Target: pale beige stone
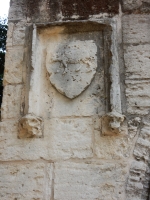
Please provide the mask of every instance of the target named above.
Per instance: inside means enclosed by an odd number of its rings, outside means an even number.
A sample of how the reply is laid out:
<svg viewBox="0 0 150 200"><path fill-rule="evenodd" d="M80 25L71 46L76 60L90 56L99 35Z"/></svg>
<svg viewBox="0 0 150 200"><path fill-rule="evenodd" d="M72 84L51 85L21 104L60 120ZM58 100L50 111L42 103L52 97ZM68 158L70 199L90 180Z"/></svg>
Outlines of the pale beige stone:
<svg viewBox="0 0 150 200"><path fill-rule="evenodd" d="M149 113L150 103L150 95L149 91L150 85L150 81L148 80L127 80L126 83L126 88L127 106L127 110L129 114L134 114L145 115Z"/></svg>
<svg viewBox="0 0 150 200"><path fill-rule="evenodd" d="M47 120L45 125L45 129L44 136L46 141L47 139L47 143L49 150L49 154L50 158L55 159L59 159L80 158L89 158L93 157L93 145L92 136L93 132L92 119L88 118L79 118L73 119L69 118L71 119L54 119L50 121Z"/></svg>
<svg viewBox="0 0 150 200"><path fill-rule="evenodd" d="M107 135L111 136L120 134L122 132L121 127L123 122L125 118L125 116L124 116L119 113L115 111L113 111L108 113L102 117L102 135L107 136Z"/></svg>
<svg viewBox="0 0 150 200"><path fill-rule="evenodd" d="M129 139L129 137L127 136L103 136L99 133L101 132L96 130L94 131L95 135L95 140L94 151L96 155L99 159L109 159L118 160L122 158L127 158L131 155L132 151L132 148L134 144L133 140Z"/></svg>
<svg viewBox="0 0 150 200"><path fill-rule="evenodd" d="M26 18L25 12L26 10L26 3L25 5L24 0L12 0L10 5L9 12L9 17L8 15L9 20L18 20L16 21L21 20Z"/></svg>
<svg viewBox="0 0 150 200"><path fill-rule="evenodd" d="M56 163L55 166L54 192L54 199L57 200L71 200L69 199L76 200L83 200L81 199L88 200L119 200L124 199L124 194L126 171L126 164L122 162L123 163L107 163L103 161L99 164L95 163L91 164L79 163L70 163L72 162L66 163Z"/></svg>
<svg viewBox="0 0 150 200"><path fill-rule="evenodd" d="M8 160L36 160L42 158L48 160L57 160L61 159L64 160L74 158L84 159L85 158L93 158L93 138L92 136L93 132L92 119L88 118L79 118L73 119L69 119L53 119L45 120L44 127L44 138L29 138L19 139L17 138L18 132L18 121L12 121L0 123L1 136L0 155L0 159L5 161Z"/></svg>
<svg viewBox="0 0 150 200"><path fill-rule="evenodd" d="M124 15L122 21L123 19L123 42L126 43L137 43L135 44L150 42L149 31L150 33L150 16L148 15L141 15L135 14L137 15L130 14L132 15Z"/></svg>
<svg viewBox="0 0 150 200"><path fill-rule="evenodd" d="M74 41L64 40L60 47L60 43L56 43L55 45L50 43L49 47L47 50L47 59L46 66L48 71L50 75L50 81L53 86L62 94L71 99L72 99L80 95L91 83L93 79L96 72L97 66L97 56L96 58L97 51L97 47L94 41L90 40L85 41L77 40Z"/></svg>
<svg viewBox="0 0 150 200"><path fill-rule="evenodd" d="M19 132L18 137L21 138L30 138L37 137L41 138L43 135L43 122L42 118L39 117L34 115L35 114L32 113L28 114L22 117L19 121Z"/></svg>
<svg viewBox="0 0 150 200"><path fill-rule="evenodd" d="M25 35L26 27L25 23L18 22L18 24L17 22L14 26L13 33L13 45L16 46L24 45L25 43Z"/></svg>
<svg viewBox="0 0 150 200"><path fill-rule="evenodd" d="M16 48L15 47L7 49L6 58L5 67L4 82L3 80L4 85L9 84L17 84L22 83L22 78L23 80L22 74L23 66L24 52L24 48L20 47L22 48Z"/></svg>
<svg viewBox="0 0 150 200"><path fill-rule="evenodd" d="M150 58L150 45L148 44L144 44L146 45L126 46L124 48L124 56L126 71L126 79L141 79L150 78L150 72L149 68Z"/></svg>
<svg viewBox="0 0 150 200"><path fill-rule="evenodd" d="M11 47L12 45L13 37L13 33L14 23L10 22L11 23L8 23L7 37L7 41L6 45L7 47Z"/></svg>
<svg viewBox="0 0 150 200"><path fill-rule="evenodd" d="M0 180L0 199L3 200L11 200L9 199L18 200L31 200L40 199L49 200L51 197L51 193L49 189L52 185L52 172L53 168L52 164L44 165L46 164L40 163L8 163L0 165L0 175L1 173Z"/></svg>
<svg viewBox="0 0 150 200"><path fill-rule="evenodd" d="M4 87L3 96L3 101L1 111L2 109L2 117L3 121L5 119L18 118L20 117L21 109L21 102L22 90L23 86L21 85L15 85L17 86L12 85L8 85Z"/></svg>

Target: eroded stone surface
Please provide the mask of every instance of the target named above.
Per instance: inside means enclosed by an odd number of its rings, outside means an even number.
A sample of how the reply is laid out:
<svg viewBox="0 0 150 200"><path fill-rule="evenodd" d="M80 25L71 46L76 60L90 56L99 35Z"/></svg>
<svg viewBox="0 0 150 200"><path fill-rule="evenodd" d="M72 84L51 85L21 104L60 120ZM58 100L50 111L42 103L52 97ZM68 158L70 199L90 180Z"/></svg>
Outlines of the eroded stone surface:
<svg viewBox="0 0 150 200"><path fill-rule="evenodd" d="M150 45L148 44L144 44L146 45L142 45L130 46L126 47L124 53L125 62L126 72L126 80L127 78L132 79L143 79L148 78L150 79L149 65L150 61L149 53L150 51Z"/></svg>
<svg viewBox="0 0 150 200"><path fill-rule="evenodd" d="M102 134L106 136L109 135L115 135L120 133L123 132L121 129L122 124L125 118L126 117L121 114L115 111L111 111L113 112L108 113L104 116L102 118Z"/></svg>
<svg viewBox="0 0 150 200"><path fill-rule="evenodd" d="M53 168L52 164L48 164L47 167L45 164L41 163L36 163L10 164L11 163L7 164L0 165L0 175L1 173L0 180L0 191L1 189L0 195L0 199L3 200L13 199L14 200L31 200L40 199L49 200L51 197L51 190L48 189L52 186L52 172Z"/></svg>
<svg viewBox="0 0 150 200"><path fill-rule="evenodd" d="M149 0L122 0L123 7L123 11L131 13L150 13L150 4Z"/></svg>
<svg viewBox="0 0 150 200"><path fill-rule="evenodd" d="M150 92L149 94L150 83L149 79L147 80L127 80L126 83L126 89L127 105L127 109L128 113L133 114L145 115L149 113L150 103Z"/></svg>
<svg viewBox="0 0 150 200"><path fill-rule="evenodd" d="M145 178L146 166L147 165L142 162L135 161L131 164L130 171L130 172L127 184L127 200L140 200L142 199L143 185L143 181Z"/></svg>
<svg viewBox="0 0 150 200"><path fill-rule="evenodd" d="M97 200L95 199L104 200L113 200L111 199L119 200L124 198L124 191L126 171L126 164L124 163L120 164L114 163L107 163L107 164L103 162L100 164L95 164L73 163L69 162L71 163L57 163L55 164L54 197L55 200L71 200L69 199L76 200L78 199L83 200L81 199L88 200Z"/></svg>
<svg viewBox="0 0 150 200"><path fill-rule="evenodd" d="M21 48L14 47L12 48L7 49L6 59L5 66L5 70L4 81L4 85L9 84L17 84L22 83L22 78L23 80L22 74L23 68L24 64L23 66L24 52L24 48L20 47Z"/></svg>
<svg viewBox="0 0 150 200"><path fill-rule="evenodd" d="M78 41L66 41L66 43L58 44L54 48L52 53L49 48L47 55L48 55L47 60L46 66L48 71L50 75L50 81L55 88L62 94L66 96L71 99L72 99L76 97L82 93L90 84L93 79L96 72L97 66L97 60L96 56L97 52L97 47L94 41L82 41L76 40Z"/></svg>
<svg viewBox="0 0 150 200"><path fill-rule="evenodd" d="M31 138L17 139L18 129L18 121L10 122L9 120L9 127L7 122L0 123L1 136L0 137L0 159L4 161L9 160L13 161L14 160L36 160L42 158L48 160L58 160L60 159L65 160L73 158L83 159L84 158L93 158L93 140L92 136L93 132L92 119L88 118L82 119L83 118L71 119L72 118L66 119L61 119L57 118L55 119L44 120L44 137L39 139L35 138L29 139Z"/></svg>
<svg viewBox="0 0 150 200"><path fill-rule="evenodd" d="M2 109L2 119L4 119L19 118L20 116L21 104L22 90L23 86L21 85L8 85L4 87L3 96L3 101L1 111Z"/></svg>
<svg viewBox="0 0 150 200"><path fill-rule="evenodd" d="M21 138L25 138L42 137L43 135L43 122L42 118L36 116L32 113L30 114L28 114L23 117L19 120L19 132L18 137Z"/></svg>
<svg viewBox="0 0 150 200"><path fill-rule="evenodd" d="M124 43L128 43L132 44L134 43L138 44L143 43L149 43L150 41L149 33L150 31L150 16L148 15L136 15L133 14L129 15L124 15L122 19L123 21L123 41Z"/></svg>

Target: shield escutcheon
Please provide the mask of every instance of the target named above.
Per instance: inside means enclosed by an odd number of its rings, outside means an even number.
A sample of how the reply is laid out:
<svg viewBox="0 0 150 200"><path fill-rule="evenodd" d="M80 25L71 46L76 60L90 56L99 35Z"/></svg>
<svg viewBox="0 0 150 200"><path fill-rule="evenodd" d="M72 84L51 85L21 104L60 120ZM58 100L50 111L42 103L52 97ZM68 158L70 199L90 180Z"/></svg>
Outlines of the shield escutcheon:
<svg viewBox="0 0 150 200"><path fill-rule="evenodd" d="M97 66L97 47L93 40L89 40L85 41L75 40L77 41L67 41L63 43L59 44L52 45L53 47L47 51L46 67L48 72L49 72L51 84L62 94L71 99L72 99L80 95L91 83L93 79L96 72Z"/></svg>

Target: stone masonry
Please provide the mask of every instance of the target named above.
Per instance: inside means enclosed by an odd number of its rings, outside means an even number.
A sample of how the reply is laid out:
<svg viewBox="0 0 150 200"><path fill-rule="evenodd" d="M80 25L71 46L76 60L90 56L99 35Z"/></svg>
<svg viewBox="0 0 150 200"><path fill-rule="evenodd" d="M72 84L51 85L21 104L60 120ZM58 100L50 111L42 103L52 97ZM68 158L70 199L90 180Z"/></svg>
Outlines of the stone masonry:
<svg viewBox="0 0 150 200"><path fill-rule="evenodd" d="M0 200L148 200L150 193L150 61L150 0L144 0L36 0L11 0L9 14L9 26L7 38L7 48L4 79L4 91L0 127Z"/></svg>

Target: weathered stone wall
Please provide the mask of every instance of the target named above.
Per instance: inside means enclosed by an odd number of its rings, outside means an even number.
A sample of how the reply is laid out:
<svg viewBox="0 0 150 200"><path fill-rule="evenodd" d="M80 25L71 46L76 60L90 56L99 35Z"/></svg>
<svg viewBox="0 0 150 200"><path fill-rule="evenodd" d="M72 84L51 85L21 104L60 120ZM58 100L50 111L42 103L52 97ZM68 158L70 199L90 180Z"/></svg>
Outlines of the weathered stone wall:
<svg viewBox="0 0 150 200"><path fill-rule="evenodd" d="M150 60L150 0L124 0L120 2L116 0L79 0L40 0L36 1L30 0L11 0L9 14L9 27L7 41L7 49L4 80L4 92L2 108L2 120L0 124L0 200L7 200L117 200L147 200L149 195L150 171L149 165L150 133L150 74L149 70ZM64 68L63 72L60 66ZM68 66L72 66L71 70Z"/></svg>

